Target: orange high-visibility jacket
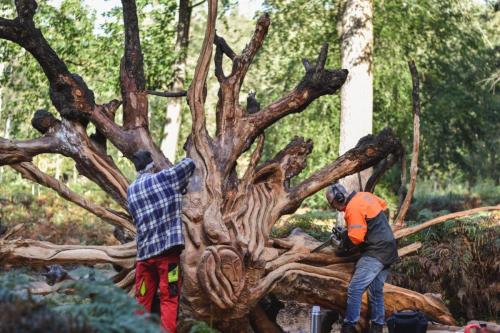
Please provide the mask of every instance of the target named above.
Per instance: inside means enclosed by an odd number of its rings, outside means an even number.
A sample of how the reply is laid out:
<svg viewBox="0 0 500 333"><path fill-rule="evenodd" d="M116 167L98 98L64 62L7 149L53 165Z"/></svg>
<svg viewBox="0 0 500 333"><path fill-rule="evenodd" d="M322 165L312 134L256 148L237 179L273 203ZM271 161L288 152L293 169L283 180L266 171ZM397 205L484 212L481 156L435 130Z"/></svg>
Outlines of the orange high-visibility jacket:
<svg viewBox="0 0 500 333"><path fill-rule="evenodd" d="M369 192L358 192L350 195L344 211L344 216L349 238L353 244L359 246L362 255L366 255L374 257L378 259L385 265L389 265L398 259L397 250L397 245L392 232L391 228L383 211L387 208L385 201Z"/></svg>
<svg viewBox="0 0 500 333"><path fill-rule="evenodd" d="M365 236L368 229L367 220L374 218L387 208L386 202L382 199L369 192L357 192L348 203L345 209L345 213L344 217L346 222L348 232L348 236L354 245L359 245L365 241Z"/></svg>

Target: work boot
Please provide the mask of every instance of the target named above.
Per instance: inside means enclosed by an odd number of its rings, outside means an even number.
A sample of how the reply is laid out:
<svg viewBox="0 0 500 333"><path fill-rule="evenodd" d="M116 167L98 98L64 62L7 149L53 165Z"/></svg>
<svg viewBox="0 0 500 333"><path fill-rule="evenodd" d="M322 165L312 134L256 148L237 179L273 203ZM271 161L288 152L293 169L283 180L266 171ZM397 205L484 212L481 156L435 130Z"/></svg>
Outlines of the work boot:
<svg viewBox="0 0 500 333"><path fill-rule="evenodd" d="M341 332L339 333L357 333L356 329L354 325L351 325L343 324L341 328Z"/></svg>
<svg viewBox="0 0 500 333"><path fill-rule="evenodd" d="M370 326L370 328L369 333L382 333L383 331L383 325L377 324L372 322Z"/></svg>

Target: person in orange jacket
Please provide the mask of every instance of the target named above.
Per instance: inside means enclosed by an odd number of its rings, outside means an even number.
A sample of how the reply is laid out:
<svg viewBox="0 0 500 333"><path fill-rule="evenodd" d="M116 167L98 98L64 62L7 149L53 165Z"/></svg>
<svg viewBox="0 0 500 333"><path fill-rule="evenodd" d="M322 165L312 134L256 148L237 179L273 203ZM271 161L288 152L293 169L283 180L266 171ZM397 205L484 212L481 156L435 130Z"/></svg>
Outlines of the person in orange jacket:
<svg viewBox="0 0 500 333"><path fill-rule="evenodd" d="M389 273L389 266L398 259L396 242L392 230L384 213L387 207L384 200L368 192L348 192L342 185L335 183L328 188L326 196L330 206L339 211L343 212L346 225L346 231L339 247L340 251L358 248L361 253L361 257L356 264L355 270L348 288L346 311L341 333L356 333L355 326L360 318L361 300L363 292L368 289L371 317L370 333L381 333L385 322L383 286Z"/></svg>

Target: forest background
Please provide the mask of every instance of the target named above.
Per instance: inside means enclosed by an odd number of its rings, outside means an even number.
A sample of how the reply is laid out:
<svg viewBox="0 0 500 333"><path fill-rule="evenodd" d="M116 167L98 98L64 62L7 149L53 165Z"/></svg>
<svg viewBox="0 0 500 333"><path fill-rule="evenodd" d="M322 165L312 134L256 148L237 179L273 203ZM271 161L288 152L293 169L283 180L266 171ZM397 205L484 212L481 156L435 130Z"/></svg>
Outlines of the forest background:
<svg viewBox="0 0 500 333"><path fill-rule="evenodd" d="M390 126L410 152L412 137L411 77L406 64L409 59L415 60L421 75L421 146L416 193L409 219L415 221L424 220L444 212L498 203L500 199L500 98L498 94L500 71L500 2L459 0L377 0L373 2L374 50L373 57L374 97L374 132ZM244 83L242 92L255 91L262 106L276 99L292 88L302 75L301 58L314 58L323 42L330 43L329 68L340 68L340 42L337 26L339 19L339 0L301 0L279 1L263 1L258 12L270 12L271 23L269 34ZM123 29L120 7L106 11L104 20L87 2L77 0L41 1L35 20L54 49L68 65L70 71L81 74L102 103L119 96L119 63L122 55ZM10 168L3 166L0 170L0 223L9 226L20 223L26 224L25 237L70 244L109 244L117 241L109 236L111 228L86 211L60 198L50 190L24 180ZM137 1L148 90L168 91L172 83L174 62L187 53L186 86L190 83L203 36L206 6L195 6L192 13L189 48L175 52L177 3L173 0ZM45 109L55 114L49 98L47 79L33 57L14 43L0 39L0 137L21 139L34 138L37 134L30 124L35 109ZM340 96L334 95L315 101L300 115L292 115L267 131L263 160L271 158L297 134L314 140L314 149L309 158L307 168L295 182L339 156ZM33 163L43 171L56 177L78 193L104 206L116 205L96 185L78 174L72 160L59 155L42 155L34 158ZM253 31L256 19L249 13L242 13L237 1L226 1L221 9L217 30L235 50L241 50ZM322 192L307 200L297 215L284 222L283 228L300 225L322 237L327 228L321 221L331 223L332 214L327 213ZM156 142L161 142L165 135L167 98L150 96L150 130ZM394 167L382 179L375 192L388 200L391 211L396 209L401 170ZM182 147L191 127L187 103L183 102L180 135L177 146L177 160L185 154ZM111 146L108 151L129 180L135 177L133 165ZM15 10L11 0L0 0L0 16L12 16ZM474 224L457 231L469 237L485 234ZM208 91L208 110L215 110L216 89ZM422 237L430 242L441 237L438 228ZM481 309L481 316L493 318L498 308ZM455 307L459 316L470 317L463 308L461 297ZM207 119L208 131L215 131L215 111ZM415 278L411 287L417 290L429 288ZM498 248L496 231L488 240ZM399 276L401 285L412 283ZM212 71L208 80L216 81ZM91 124L87 132L95 132Z"/></svg>

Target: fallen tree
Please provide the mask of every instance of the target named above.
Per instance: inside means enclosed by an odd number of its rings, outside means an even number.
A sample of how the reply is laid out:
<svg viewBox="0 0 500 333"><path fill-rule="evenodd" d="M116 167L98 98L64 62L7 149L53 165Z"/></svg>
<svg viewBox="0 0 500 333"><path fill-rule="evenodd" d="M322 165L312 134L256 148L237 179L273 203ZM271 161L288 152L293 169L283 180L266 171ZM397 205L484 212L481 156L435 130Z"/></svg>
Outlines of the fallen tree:
<svg viewBox="0 0 500 333"><path fill-rule="evenodd" d="M268 236L272 227L282 215L293 213L305 199L339 179L373 166L379 167L378 177L402 155L402 146L390 129L362 138L356 146L331 163L294 186L290 180L305 168L308 154L312 151L312 141L296 137L271 160L261 161L265 129L290 114L302 111L315 99L338 91L348 76L347 70L331 70L325 68L329 45L323 45L315 61L304 60L305 75L295 88L283 97L260 109L254 95L249 95L247 107L239 104L242 83L255 55L261 47L270 25L270 19L266 14L258 20L254 34L244 50L238 55L215 31L218 1L210 0L208 4L208 17L204 40L188 95L188 101L192 119L191 133L185 145L186 154L196 162L196 170L183 201L183 219L186 247L182 257L184 277L181 305L182 329L188 328L191 318L213 321L222 332L247 332L250 317L263 319L265 315L258 302L270 291L285 299L290 298L320 305L343 312L347 287L356 257L340 258L331 253L310 254L310 250L319 243L304 236L292 235L285 239L273 239ZM118 168L106 151L108 141L129 159L138 148L152 151L154 162L165 167L171 165L148 132L148 107L135 1L122 0L125 32L124 54L120 68L121 100L113 100L106 104L96 104L93 93L81 77L69 71L64 62L53 50L33 21L37 6L35 0L16 0L17 17L13 19L0 18L0 37L21 45L35 57L49 80L51 100L59 114L59 119L43 109L35 112L32 124L42 135L38 138L24 141L0 139L0 165L9 165L28 179L53 189L62 196L133 236L136 230L127 211L126 190L130 182ZM124 268L113 280L119 286L130 291L134 281L135 243L129 243L113 247L55 245L46 242L1 239L0 252L4 263L32 264L109 262ZM79 173L97 184L122 207L121 211L112 210L95 204L79 196L53 177L44 173L31 163L32 157L43 153L61 154L74 159ZM415 306L445 324L453 324L454 320L444 304L426 296L394 286L386 285L386 309L388 313L398 308ZM216 116L216 133L212 137L206 129L205 112L206 81L215 44L215 74L220 85ZM235 172L239 157L252 148L250 160L242 177ZM123 126L115 122L115 112L121 106L123 110ZM232 61L231 73L225 74L222 65L224 60ZM402 228L398 231L406 236L419 230ZM91 122L97 131L88 137L86 129ZM269 328L260 328L256 324L253 331L262 332ZM370 182L371 190L375 186L377 178ZM367 309L365 298L363 309L365 318ZM402 251L414 251L417 245Z"/></svg>

